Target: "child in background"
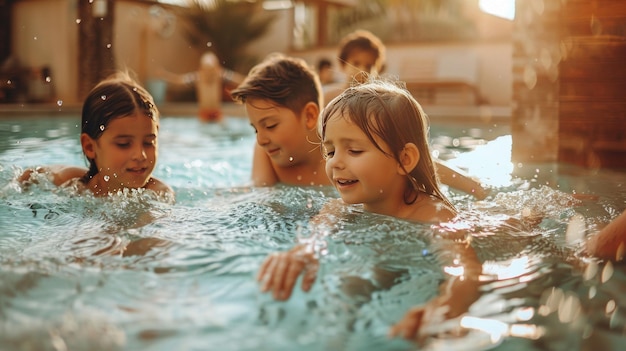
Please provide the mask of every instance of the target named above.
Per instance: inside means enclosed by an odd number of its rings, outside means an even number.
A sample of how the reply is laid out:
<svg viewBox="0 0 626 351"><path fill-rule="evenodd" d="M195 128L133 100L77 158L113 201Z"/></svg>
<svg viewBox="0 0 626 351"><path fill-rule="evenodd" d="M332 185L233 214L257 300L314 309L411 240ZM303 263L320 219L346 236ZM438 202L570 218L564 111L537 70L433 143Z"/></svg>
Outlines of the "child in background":
<svg viewBox="0 0 626 351"><path fill-rule="evenodd" d="M328 102L336 97L353 84L363 83L370 76L376 77L381 73L384 68L386 50L384 45L380 39L371 32L364 30L357 30L343 37L339 45L339 51L338 62L341 69L345 76L345 81L341 82L325 87L324 96L324 101Z"/></svg>
<svg viewBox="0 0 626 351"><path fill-rule="evenodd" d="M317 73L319 77L322 87L335 82L334 77L334 73L332 63L329 59L325 58L318 59L317 68Z"/></svg>
<svg viewBox="0 0 626 351"><path fill-rule="evenodd" d="M325 171L345 204L363 204L364 210L410 221L436 224L450 221L457 215L454 207L441 191L429 148L425 115L416 100L405 90L389 82L374 81L348 88L324 109L319 127L326 163ZM465 312L478 297L478 279L482 266L471 246L465 243L443 240L453 259L445 264L459 267L460 276L451 276L441 287L441 293L423 306L412 309L390 332L391 336L401 335L409 339L414 339L422 326L434 317L453 318ZM272 254L263 262L258 275L262 291L272 291L274 298L284 300L289 298L299 275L303 272L302 289L307 292L314 282L319 265L313 245L317 245L325 238L314 237L286 252ZM447 236L444 229L439 236ZM333 210L329 206L323 211Z"/></svg>
<svg viewBox="0 0 626 351"><path fill-rule="evenodd" d="M386 50L384 45L380 39L371 32L364 30L357 30L344 37L340 43L339 56L338 58L340 66L346 77L346 81L328 86L324 93L324 101L328 102L340 94L351 85L364 83L369 77L376 78L384 69L386 54ZM439 177L442 183L459 190L472 195L480 200L486 198L488 194L487 190L477 181L459 169L453 168L440 160L436 159L437 171Z"/></svg>
<svg viewBox="0 0 626 351"><path fill-rule="evenodd" d="M247 115L256 133L257 142L254 148L252 171L252 181L254 186L270 186L279 182L291 185L307 186L316 185L328 185L329 181L324 172L324 161L319 147L320 141L317 132L317 124L321 103L321 89L318 77L304 60L276 54L268 56L263 62L252 68L249 74L242 84L230 93L236 102L245 104Z"/></svg>
<svg viewBox="0 0 626 351"><path fill-rule="evenodd" d="M89 163L89 170L80 167L56 165L27 170L17 179L24 184L34 181L33 172L46 173L56 186L77 186L81 189L88 189L96 196L105 196L126 188L136 189L141 188L154 191L169 201L174 201L174 192L169 186L152 176L157 161L158 151L159 112L153 101L152 96L126 73L119 72L101 82L91 90L83 103L80 140L83 152Z"/></svg>
<svg viewBox="0 0 626 351"><path fill-rule="evenodd" d="M178 74L167 71L163 69L159 69L157 73L159 78L171 84L185 86L192 86L195 90L196 98L198 105L198 117L201 122L220 122L223 120L222 101L222 96L226 85L238 85L243 81L244 77L238 73L221 66L218 57L212 52L205 52L200 59L200 64L197 71L184 74Z"/></svg>

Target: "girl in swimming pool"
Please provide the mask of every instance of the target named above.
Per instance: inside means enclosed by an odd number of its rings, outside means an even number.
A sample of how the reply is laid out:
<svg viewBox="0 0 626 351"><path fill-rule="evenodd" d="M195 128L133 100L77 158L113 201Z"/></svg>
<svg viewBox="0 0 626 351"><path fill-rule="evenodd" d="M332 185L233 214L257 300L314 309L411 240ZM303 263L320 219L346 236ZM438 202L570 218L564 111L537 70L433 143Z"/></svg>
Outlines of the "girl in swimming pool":
<svg viewBox="0 0 626 351"><path fill-rule="evenodd" d="M454 240L460 236L451 229L449 237L444 226L439 224L453 220L457 213L454 207L439 188L439 183L427 141L427 129L425 115L416 100L405 90L390 82L376 80L349 88L329 103L322 113L319 129L326 163L325 170L328 177L339 193L342 202L346 204L362 204L364 210L410 221L433 224L439 228L437 236L443 238L434 245L444 245L442 258L449 272L453 272L441 286L441 293L424 305L410 310L402 320L391 329L391 335L401 335L409 339L415 338L423 326L431 317L452 318L465 312L471 303L478 298L478 276L483 268L470 244L463 240ZM324 237L309 239L288 251L272 254L263 262L258 275L262 291L272 291L274 298L284 300L289 298L299 275L303 272L302 289L308 291L315 280L320 261L314 249ZM379 286L383 286L391 274L375 268ZM323 210L332 212L332 206L342 206L332 203ZM313 220L329 220L327 216Z"/></svg>
<svg viewBox="0 0 626 351"><path fill-rule="evenodd" d="M152 176L158 153L159 112L154 103L152 96L126 73L119 72L104 80L91 90L83 103L80 140L83 152L89 163L89 170L81 167L56 165L27 170L17 179L25 184L35 180L33 173L46 173L56 186L68 186L74 184L81 188L90 190L95 196L105 196L127 188L152 190L169 201L174 201L174 192L169 186Z"/></svg>

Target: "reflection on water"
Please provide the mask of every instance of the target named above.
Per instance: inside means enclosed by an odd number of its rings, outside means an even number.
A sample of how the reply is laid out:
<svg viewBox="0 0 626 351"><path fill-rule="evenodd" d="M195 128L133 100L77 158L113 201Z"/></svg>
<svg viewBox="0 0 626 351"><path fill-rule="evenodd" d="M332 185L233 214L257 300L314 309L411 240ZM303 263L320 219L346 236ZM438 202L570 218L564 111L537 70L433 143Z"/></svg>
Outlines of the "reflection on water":
<svg viewBox="0 0 626 351"><path fill-rule="evenodd" d="M463 214L457 226L470 232L475 250L483 263L481 296L464 316L441 323L429 323L419 345L386 337L389 326L401 318L408 308L426 301L437 293L438 286L446 273L431 250L431 227L361 212L355 207L347 211L331 234L317 283L308 294L298 290L289 302L278 302L259 292L255 277L259 264L268 253L291 247L296 238L310 235L309 220L335 192L327 187L296 188L292 187L254 188L247 186L254 134L245 121L234 119L223 125L201 125L192 118L165 118L161 128L161 152L156 174L176 189L177 204L164 204L142 193L121 194L107 199L80 196L44 182L25 191L11 181L25 166L53 163L83 164L72 119L48 120L26 123L0 120L0 313L0 350L207 350L409 350L417 348L424 350L621 350L626 326L626 277L623 265L597 261L580 254L580 241L568 240L568 231L591 233L623 210L626 196L623 190L626 175L608 171L591 171L563 165L510 165L510 137L432 126L434 149L442 157L484 180L494 191L484 202L447 189ZM397 273L396 283L388 289L376 288L375 267ZM367 293L351 294L351 289L365 282ZM567 225L575 214L579 219L575 230Z"/></svg>

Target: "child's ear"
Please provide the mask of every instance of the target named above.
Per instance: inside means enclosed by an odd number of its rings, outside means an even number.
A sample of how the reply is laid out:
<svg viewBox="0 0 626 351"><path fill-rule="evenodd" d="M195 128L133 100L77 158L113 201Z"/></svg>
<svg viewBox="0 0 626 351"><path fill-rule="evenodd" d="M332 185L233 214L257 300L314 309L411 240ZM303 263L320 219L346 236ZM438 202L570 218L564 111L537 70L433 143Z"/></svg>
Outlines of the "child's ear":
<svg viewBox="0 0 626 351"><path fill-rule="evenodd" d="M406 175L412 171L416 167L419 162L420 158L420 153L418 147L413 143L407 143L404 147L399 156L400 164L398 164L398 172L402 175Z"/></svg>
<svg viewBox="0 0 626 351"><path fill-rule="evenodd" d="M303 116L305 119L307 129L312 130L310 129L317 128L317 123L319 116L319 112L320 112L319 108L317 104L313 102L308 102L305 106L303 110Z"/></svg>
<svg viewBox="0 0 626 351"><path fill-rule="evenodd" d="M95 140L85 133L82 133L80 137L80 141L82 146L83 152L88 159L95 159L96 154L94 144L95 144Z"/></svg>

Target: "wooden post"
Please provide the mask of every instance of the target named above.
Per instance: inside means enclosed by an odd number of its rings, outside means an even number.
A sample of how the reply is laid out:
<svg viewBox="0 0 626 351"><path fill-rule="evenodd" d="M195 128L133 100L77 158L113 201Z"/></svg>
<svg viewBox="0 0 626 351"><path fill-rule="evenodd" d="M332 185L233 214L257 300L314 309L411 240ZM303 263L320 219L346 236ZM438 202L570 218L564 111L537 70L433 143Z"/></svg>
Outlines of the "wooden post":
<svg viewBox="0 0 626 351"><path fill-rule="evenodd" d="M559 131L559 160L565 162L591 168L626 168L626 65L626 2L617 0L574 0L564 3L561 14L561 26L563 54L559 75L560 84Z"/></svg>
<svg viewBox="0 0 626 351"><path fill-rule="evenodd" d="M101 80L113 72L116 66L114 60L113 45L114 4L113 0L98 0L94 1L84 0L78 0L79 35L78 56L79 69L78 92L78 98L81 102L93 87Z"/></svg>

